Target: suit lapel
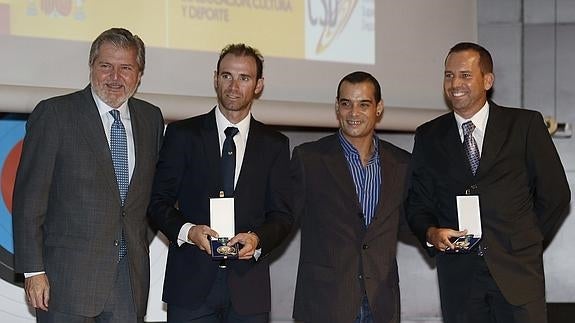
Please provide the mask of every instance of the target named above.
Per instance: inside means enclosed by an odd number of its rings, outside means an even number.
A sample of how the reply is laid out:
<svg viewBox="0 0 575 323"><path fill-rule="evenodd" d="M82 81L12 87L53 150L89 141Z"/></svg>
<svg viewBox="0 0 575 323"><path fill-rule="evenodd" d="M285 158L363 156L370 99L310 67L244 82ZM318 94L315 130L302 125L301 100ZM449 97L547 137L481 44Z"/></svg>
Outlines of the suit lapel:
<svg viewBox="0 0 575 323"><path fill-rule="evenodd" d="M450 176L463 180L467 180L473 177L467 158L464 151L463 146L453 111L445 121L447 123L442 127L445 131L440 139L443 151L437 152L439 158L449 164L449 172Z"/></svg>
<svg viewBox="0 0 575 323"><path fill-rule="evenodd" d="M142 140L142 138L146 129L140 114L136 112L137 108L134 105L133 101L130 98L128 101L128 107L130 114L131 125L134 145L134 163L135 161L134 170L130 182L128 194L126 203L128 202L132 191L139 185L138 180L142 177L137 175L142 171L142 161L139 157L140 155L144 155L145 149L151 148L145 146L143 142L147 142L146 140Z"/></svg>
<svg viewBox="0 0 575 323"><path fill-rule="evenodd" d="M398 193L393 191L396 188L401 186L396 184L397 180L397 172L396 170L397 166L395 160L389 155L384 146L382 141L378 140L381 171L381 180L382 184L375 213L376 217L372 223L378 221L384 221L389 213L389 205L388 201L390 198Z"/></svg>
<svg viewBox="0 0 575 323"><path fill-rule="evenodd" d="M481 176L488 173L500 151L507 136L504 134L509 125L500 113L500 107L492 102L489 102L490 111L486 126L482 149L482 152L479 166L477 176Z"/></svg>
<svg viewBox="0 0 575 323"><path fill-rule="evenodd" d="M353 202L353 207L358 210L362 210L361 206L359 203L359 198L355 189L355 185L346 160L343 149L340 144L338 134L332 136L332 139L326 152L322 157L322 161L326 168L331 174L331 176L337 184L339 188L344 192L346 201L347 199Z"/></svg>
<svg viewBox="0 0 575 323"><path fill-rule="evenodd" d="M93 99L90 86L87 86L82 93L84 102L78 105L79 116L78 121L82 130L84 128L83 135L89 148L100 166L100 170L103 174L104 181L120 200L120 196L117 183L109 146L106 136L96 104Z"/></svg>
<svg viewBox="0 0 575 323"><path fill-rule="evenodd" d="M246 179L244 178L255 178L249 173L253 173L257 174L260 168L259 166L261 159L261 153L262 149L265 149L264 136L261 132L261 124L252 117L251 117L249 130L249 134L247 140L242 164L236 185L236 191L242 188Z"/></svg>
<svg viewBox="0 0 575 323"><path fill-rule="evenodd" d="M211 186L214 187L212 194L213 197L217 197L221 188L220 151L219 147L220 147L214 108L206 116L201 132L202 143L206 160L216 162L211 162L207 163L207 183L212 183Z"/></svg>

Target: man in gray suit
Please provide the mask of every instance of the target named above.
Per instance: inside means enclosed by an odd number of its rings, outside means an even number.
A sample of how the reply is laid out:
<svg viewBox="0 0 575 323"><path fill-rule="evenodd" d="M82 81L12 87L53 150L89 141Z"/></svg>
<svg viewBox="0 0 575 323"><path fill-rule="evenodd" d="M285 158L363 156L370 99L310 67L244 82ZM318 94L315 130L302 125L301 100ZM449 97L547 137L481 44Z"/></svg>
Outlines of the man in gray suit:
<svg viewBox="0 0 575 323"><path fill-rule="evenodd" d="M336 114L340 124L340 131L314 142L304 144L294 149L292 160L292 177L294 182L295 200L294 214L299 218L301 229L301 247L294 306L294 318L301 321L319 323L350 323L396 323L400 322L398 272L396 261L396 246L400 225L407 233L408 229L404 219L403 204L406 197L409 153L377 137L374 130L383 113L383 102L379 83L373 76L365 72L354 72L344 77L339 83L335 105Z"/></svg>
<svg viewBox="0 0 575 323"><path fill-rule="evenodd" d="M13 215L16 271L25 273L25 289L28 303L35 308L38 322L142 322L146 311L149 282L149 264L146 213L156 161L163 134L163 118L158 107L132 97L140 83L145 63L145 49L142 40L125 29L112 28L99 35L91 46L89 62L90 70L90 85L80 91L40 102L29 117L14 190Z"/></svg>

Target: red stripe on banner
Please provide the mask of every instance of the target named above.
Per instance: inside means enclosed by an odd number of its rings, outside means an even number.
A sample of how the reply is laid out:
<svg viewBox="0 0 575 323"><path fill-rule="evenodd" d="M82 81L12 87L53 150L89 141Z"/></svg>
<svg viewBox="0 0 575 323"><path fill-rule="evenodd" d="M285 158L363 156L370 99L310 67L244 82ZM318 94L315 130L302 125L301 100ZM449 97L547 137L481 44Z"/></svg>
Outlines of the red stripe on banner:
<svg viewBox="0 0 575 323"><path fill-rule="evenodd" d="M12 213L12 201L14 186L16 175L17 170L22 150L23 141L21 140L17 143L16 143L7 156L0 175L0 190L6 206L9 212Z"/></svg>

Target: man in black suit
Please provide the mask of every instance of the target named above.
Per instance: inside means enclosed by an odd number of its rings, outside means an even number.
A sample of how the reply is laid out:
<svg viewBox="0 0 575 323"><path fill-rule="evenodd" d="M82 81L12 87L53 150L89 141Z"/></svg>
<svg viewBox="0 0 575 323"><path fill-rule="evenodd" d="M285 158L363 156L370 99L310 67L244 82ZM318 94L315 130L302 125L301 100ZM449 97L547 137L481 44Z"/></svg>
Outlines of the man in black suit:
<svg viewBox="0 0 575 323"><path fill-rule="evenodd" d="M170 241L164 287L163 299L168 305L168 322L267 322L270 309L269 253L284 239L291 229L293 219L290 206L289 166L289 146L287 137L267 127L253 118L250 111L253 101L263 90L263 58L257 49L242 44L231 44L222 50L213 79L218 105L207 114L172 123L168 126L157 166L149 212L149 216ZM221 154L226 142L226 134L231 127L237 129L233 138L236 149L231 197L234 201L236 234L227 245L240 243L239 260L228 260L226 268L212 259L209 238L219 236L210 226L210 199L218 197L225 188Z"/></svg>
<svg viewBox="0 0 575 323"><path fill-rule="evenodd" d="M413 154L413 180L409 193L408 218L410 225L423 245L436 255L436 260L444 322L498 322L537 323L546 322L545 286L542 255L544 246L550 241L565 217L570 199L570 191L563 168L540 113L528 110L502 107L487 99L487 91L491 89L494 81L492 58L488 51L475 43L459 43L450 50L445 62L444 88L445 96L453 111L437 118L419 127L416 132ZM446 249L454 249L453 239L467 234L465 227L459 232L457 198L463 199L477 196L482 231L481 242L469 253L445 253Z"/></svg>
<svg viewBox="0 0 575 323"><path fill-rule="evenodd" d="M396 251L398 232L401 223L408 232L404 217L404 202L406 197L409 160L409 153L377 137L374 130L376 124L381 118L384 107L379 83L373 76L365 72L353 72L342 79L338 86L335 109L341 127L337 133L294 148L292 160L292 175L295 196L294 213L301 223L301 247L294 307L294 317L305 322L343 323L400 322L398 272L396 261Z"/></svg>
<svg viewBox="0 0 575 323"><path fill-rule="evenodd" d="M146 312L149 282L148 222L146 216L153 176L164 129L162 114L156 106L132 97L136 91L144 71L145 63L145 50L143 41L126 29L112 28L100 34L92 44L89 57L90 85L80 91L40 102L29 117L21 158L15 182L13 215L16 271L25 273L25 288L28 301L35 309L38 322L142 322ZM115 158L119 151L122 158Z"/></svg>

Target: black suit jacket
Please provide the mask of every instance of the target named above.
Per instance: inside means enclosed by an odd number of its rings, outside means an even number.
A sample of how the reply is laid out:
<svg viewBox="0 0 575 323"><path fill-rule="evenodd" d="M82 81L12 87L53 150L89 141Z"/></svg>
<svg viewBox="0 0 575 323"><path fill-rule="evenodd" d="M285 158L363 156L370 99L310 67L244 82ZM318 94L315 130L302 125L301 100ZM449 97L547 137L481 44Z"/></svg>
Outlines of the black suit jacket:
<svg viewBox="0 0 575 323"><path fill-rule="evenodd" d="M210 255L193 245L185 243L178 248L177 237L180 229L185 222L210 225L209 199L217 197L222 189L220 177L220 149L214 110L206 114L169 124L157 166L149 212L149 216L170 241L164 287L163 300L169 304L193 308L203 303L214 281L218 268L218 262L211 259ZM290 207L288 167L289 163L289 146L287 137L269 128L252 118L242 166L235 190L235 227L237 233L251 231L256 233L260 239L262 255L257 262L253 260L240 260L228 261L231 298L237 312L244 315L270 311L270 291L268 255L290 231L293 219Z"/></svg>
<svg viewBox="0 0 575 323"><path fill-rule="evenodd" d="M102 311L114 285L117 274L119 233L123 230L127 242L131 281L136 309L139 316L145 316L148 296L149 274L148 224L146 213L156 161L162 138L164 125L160 109L146 102L134 98L128 99L135 150L135 165L124 207L122 206L109 146L96 104L89 85L84 90L40 102L28 119L22 154L15 183L13 216L16 272L46 271L50 286L50 309L66 313L87 316L94 316Z"/></svg>
<svg viewBox="0 0 575 323"><path fill-rule="evenodd" d="M360 308L364 287L376 322L400 322L398 272L396 261L397 233L401 223L408 231L404 218L404 202L406 195L410 154L384 141L378 140L382 175L382 185L375 215L369 227L365 228L362 210L347 162L337 134L294 148L292 160L292 176L294 183L295 204L294 211L301 224L301 247L294 307L294 318L308 322L353 322Z"/></svg>
<svg viewBox="0 0 575 323"><path fill-rule="evenodd" d="M458 229L456 195L465 195L466 190L479 197L482 226L482 247L486 249L484 258L491 274L507 301L515 305L520 305L544 296L545 290L542 256L544 241L550 241L567 214L570 198L570 192L563 167L540 114L534 111L501 107L491 102L479 168L476 177L472 175L465 156L453 113L448 113L419 127L416 132L413 156L413 184L409 192L408 217L410 225L425 247L426 231L431 226ZM441 294L442 306L461 306L469 292L469 285L475 269L470 257L478 257L473 255L460 255L438 254L436 260Z"/></svg>

